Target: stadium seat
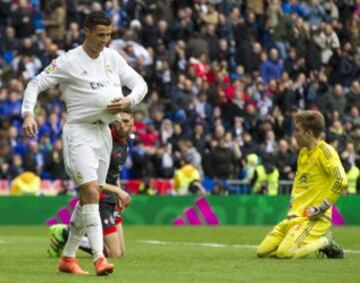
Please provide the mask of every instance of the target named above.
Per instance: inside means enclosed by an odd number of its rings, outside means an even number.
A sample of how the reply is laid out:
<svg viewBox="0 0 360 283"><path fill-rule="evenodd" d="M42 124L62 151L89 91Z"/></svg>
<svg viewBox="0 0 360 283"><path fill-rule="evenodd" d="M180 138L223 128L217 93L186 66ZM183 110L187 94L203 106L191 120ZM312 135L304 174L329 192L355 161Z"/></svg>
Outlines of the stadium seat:
<svg viewBox="0 0 360 283"><path fill-rule="evenodd" d="M202 181L202 185L203 185L207 192L212 192L214 188L215 184L214 180L212 178L204 177Z"/></svg>
<svg viewBox="0 0 360 283"><path fill-rule="evenodd" d="M150 185L152 187L156 189L159 195L167 195L171 189L172 185L172 180L170 179L152 179Z"/></svg>
<svg viewBox="0 0 360 283"><path fill-rule="evenodd" d="M7 180L0 180L0 195L8 195L10 191L9 188L10 190L10 182Z"/></svg>
<svg viewBox="0 0 360 283"><path fill-rule="evenodd" d="M133 180L128 180L125 182L124 183L125 190L132 194L137 194L139 191L139 187L141 183L141 180L135 179L131 179Z"/></svg>

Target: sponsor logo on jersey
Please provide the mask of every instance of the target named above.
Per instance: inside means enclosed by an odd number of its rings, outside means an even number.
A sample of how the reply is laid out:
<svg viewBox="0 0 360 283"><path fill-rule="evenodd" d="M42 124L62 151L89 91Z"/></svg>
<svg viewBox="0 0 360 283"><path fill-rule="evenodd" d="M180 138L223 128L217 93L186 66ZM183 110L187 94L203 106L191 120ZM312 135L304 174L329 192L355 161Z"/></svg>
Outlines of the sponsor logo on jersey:
<svg viewBox="0 0 360 283"><path fill-rule="evenodd" d="M97 89L102 88L109 87L111 86L111 82L107 81L99 81L97 82L91 82L89 83L92 89L96 90ZM115 87L120 88L122 84L114 82L112 85Z"/></svg>
<svg viewBox="0 0 360 283"><path fill-rule="evenodd" d="M108 87L110 86L110 82L108 81L100 81L96 82L90 82L90 84L91 88L95 90L96 89Z"/></svg>

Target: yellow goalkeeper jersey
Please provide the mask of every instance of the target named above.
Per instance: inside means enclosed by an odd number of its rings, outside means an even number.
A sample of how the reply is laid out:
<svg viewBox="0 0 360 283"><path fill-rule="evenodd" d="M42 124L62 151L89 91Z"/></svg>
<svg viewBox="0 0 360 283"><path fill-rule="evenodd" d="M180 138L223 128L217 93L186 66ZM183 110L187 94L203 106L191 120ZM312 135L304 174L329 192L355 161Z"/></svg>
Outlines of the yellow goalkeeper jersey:
<svg viewBox="0 0 360 283"><path fill-rule="evenodd" d="M313 206L319 206L324 199L326 199L334 204L347 184L347 180L346 175L336 150L330 145L323 141L320 141L314 149L310 150L303 148L299 154L296 173L293 185L288 215L302 216L306 207ZM331 208L325 213L329 218L331 215Z"/></svg>

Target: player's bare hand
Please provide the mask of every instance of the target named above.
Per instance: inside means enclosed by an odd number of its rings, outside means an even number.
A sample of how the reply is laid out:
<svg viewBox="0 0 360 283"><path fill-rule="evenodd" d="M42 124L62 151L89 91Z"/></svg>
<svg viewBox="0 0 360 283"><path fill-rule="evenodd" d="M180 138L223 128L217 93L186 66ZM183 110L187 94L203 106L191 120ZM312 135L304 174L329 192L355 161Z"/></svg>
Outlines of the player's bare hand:
<svg viewBox="0 0 360 283"><path fill-rule="evenodd" d="M115 207L115 209L120 215L123 211L124 212L125 209L123 204L118 200Z"/></svg>
<svg viewBox="0 0 360 283"><path fill-rule="evenodd" d="M129 206L131 202L131 198L129 194L123 190L120 190L118 193L118 199L119 201L124 207L125 208Z"/></svg>
<svg viewBox="0 0 360 283"><path fill-rule="evenodd" d="M120 112L130 107L131 105L131 101L129 97L120 97L122 98L117 98L113 100L112 101L108 106L107 104L107 111L111 114L115 114Z"/></svg>
<svg viewBox="0 0 360 283"><path fill-rule="evenodd" d="M33 115L29 113L24 117L23 129L24 133L27 137L32 138L38 133L38 128L37 124Z"/></svg>

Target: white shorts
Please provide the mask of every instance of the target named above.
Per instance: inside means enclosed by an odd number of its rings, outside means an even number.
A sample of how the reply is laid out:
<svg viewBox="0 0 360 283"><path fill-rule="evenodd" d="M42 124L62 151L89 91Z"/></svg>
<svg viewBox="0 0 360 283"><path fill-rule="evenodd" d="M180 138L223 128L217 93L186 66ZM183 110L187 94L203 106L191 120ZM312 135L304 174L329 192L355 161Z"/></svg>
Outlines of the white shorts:
<svg viewBox="0 0 360 283"><path fill-rule="evenodd" d="M100 184L104 184L106 182L106 178L109 166L112 147L112 140L110 130L107 124L71 124L65 123L63 130L63 150L65 170L78 187L79 186L92 181L96 181Z"/></svg>

